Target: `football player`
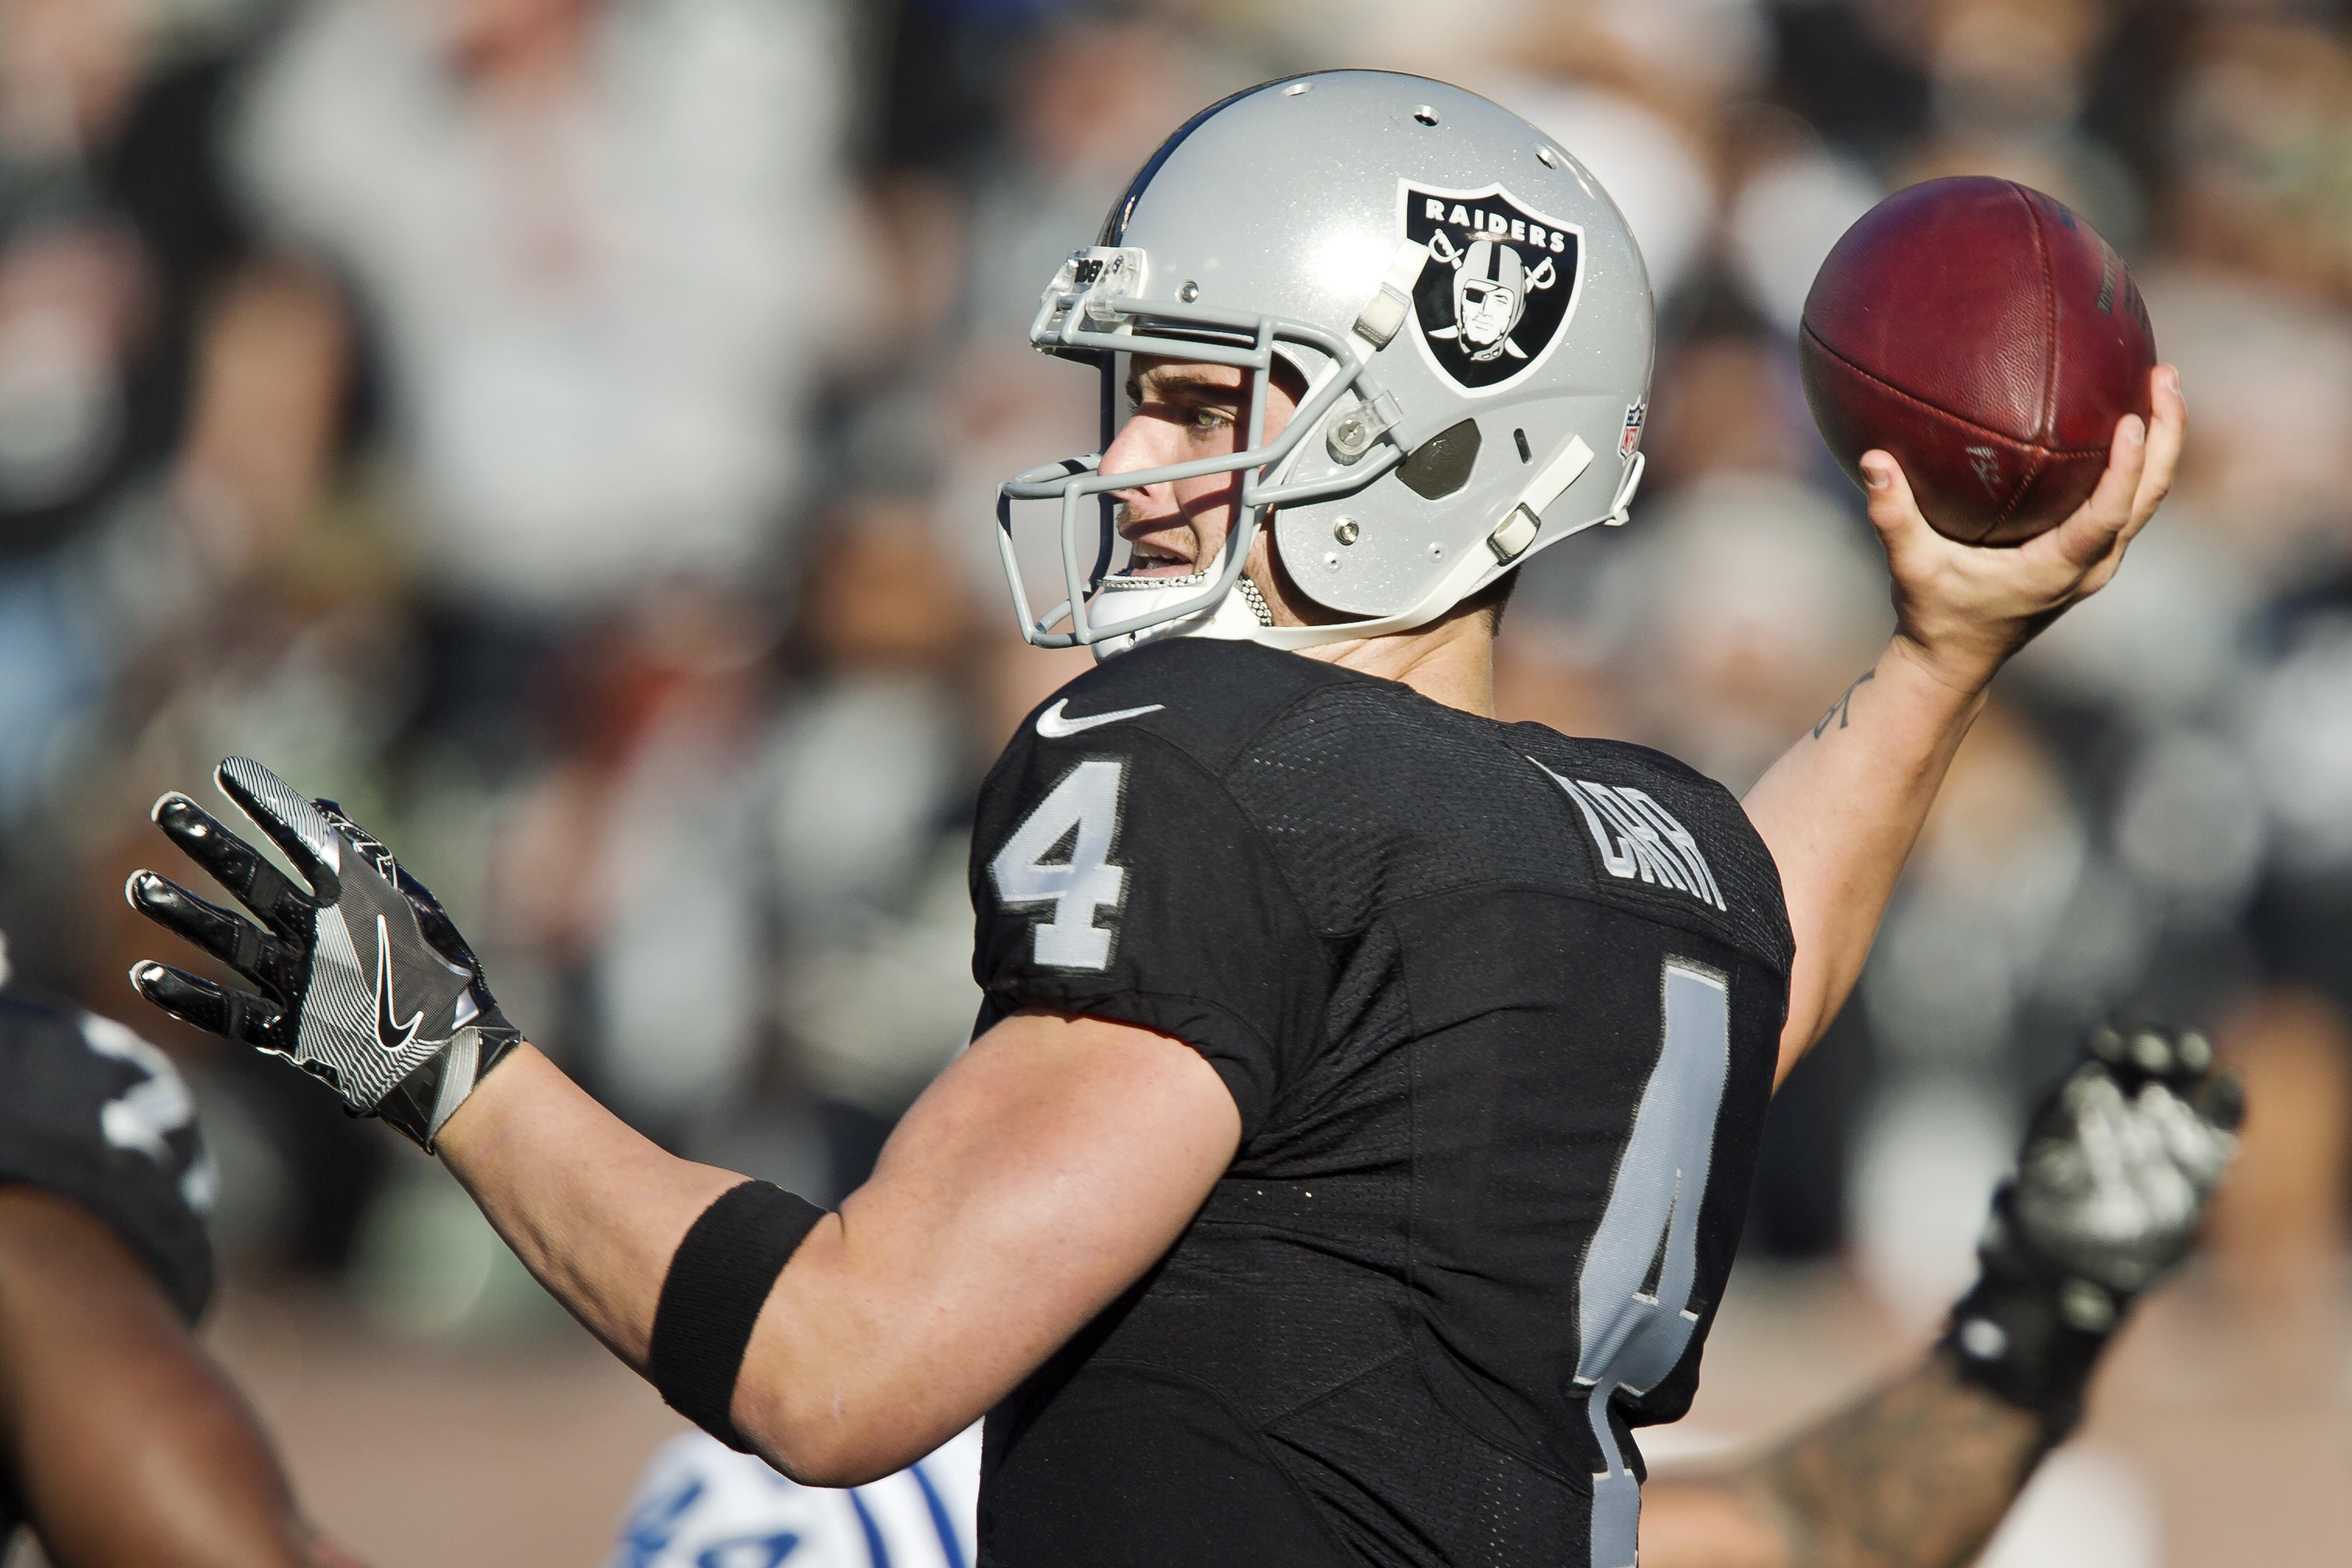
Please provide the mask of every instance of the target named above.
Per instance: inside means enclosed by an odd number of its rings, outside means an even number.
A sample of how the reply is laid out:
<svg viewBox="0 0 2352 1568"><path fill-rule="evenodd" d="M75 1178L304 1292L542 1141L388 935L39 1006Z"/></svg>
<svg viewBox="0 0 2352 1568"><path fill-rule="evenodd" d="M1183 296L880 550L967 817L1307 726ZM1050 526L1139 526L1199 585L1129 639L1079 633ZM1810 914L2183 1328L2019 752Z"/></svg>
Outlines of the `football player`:
<svg viewBox="0 0 2352 1568"><path fill-rule="evenodd" d="M791 1568L963 1568L973 1560L981 1443L975 1426L896 1474L845 1489L803 1486L778 1473L754 1456L734 1451L702 1432L684 1433L661 1446L638 1481L605 1568L700 1568L704 1564L790 1563Z"/></svg>
<svg viewBox="0 0 2352 1568"><path fill-rule="evenodd" d="M21 1524L29 1523L54 1562L99 1568L331 1568L351 1563L301 1519L284 1472L244 1401L189 1331L212 1289L212 1258L204 1226L212 1181L184 1083L163 1053L117 1023L0 986L0 1557Z"/></svg>
<svg viewBox="0 0 2352 1568"><path fill-rule="evenodd" d="M2075 1424L2090 1373L2137 1298L2179 1265L2233 1149L2240 1106L2235 1082L2207 1079L2212 1052L2201 1033L2122 1022L2095 1032L2089 1058L2045 1101L2029 1125L2016 1175L1996 1196L1978 1285L1955 1309L1946 1341L1910 1371L1738 1464L1706 1473L1654 1473L1644 1492L1640 1552L1646 1568L1792 1568L1804 1563L1866 1563L1877 1568L1950 1568L1974 1559L2045 1455ZM665 1444L642 1478L608 1568L688 1568L790 1540L795 1568L960 1568L970 1555L980 1454L970 1432L895 1477L845 1492L803 1488L698 1432Z"/></svg>
<svg viewBox="0 0 2352 1568"><path fill-rule="evenodd" d="M1895 585L1896 633L1873 671L1740 802L1669 758L1492 718L1495 623L1515 569L1579 527L1622 520L1642 461L1604 462L1648 391L1653 307L1633 237L1591 177L1532 127L1473 94L1391 73L1330 71L1237 94L1171 136L1047 289L1031 340L1102 374L1107 447L1006 484L1003 549L1024 637L1113 654L1034 713L982 784L971 871L983 1010L971 1045L902 1120L870 1181L832 1215L777 1188L667 1155L604 1111L521 1040L443 911L373 837L245 758L222 764L219 787L293 862L299 885L182 794L157 803L161 828L260 919L258 927L149 871L130 879L131 903L252 981L247 991L142 962L132 984L175 1016L289 1057L444 1158L527 1264L590 1328L706 1430L806 1481L848 1484L891 1473L986 1414L981 1558L999 1563L1633 1562L1641 1468L1630 1429L1683 1413L1733 1251L1769 1088L1843 1004L1921 820L1995 670L2043 624L2105 581L2168 487L2185 417L2169 370L2157 373L2155 421L2123 419L2098 492L2060 528L2016 550L1972 550L1934 533L1885 453L1864 458ZM1524 300L1510 355L1481 361L1458 335L1437 235L1546 249L1555 282ZM1033 618L1009 527L1013 501L1057 505L1064 603Z"/></svg>

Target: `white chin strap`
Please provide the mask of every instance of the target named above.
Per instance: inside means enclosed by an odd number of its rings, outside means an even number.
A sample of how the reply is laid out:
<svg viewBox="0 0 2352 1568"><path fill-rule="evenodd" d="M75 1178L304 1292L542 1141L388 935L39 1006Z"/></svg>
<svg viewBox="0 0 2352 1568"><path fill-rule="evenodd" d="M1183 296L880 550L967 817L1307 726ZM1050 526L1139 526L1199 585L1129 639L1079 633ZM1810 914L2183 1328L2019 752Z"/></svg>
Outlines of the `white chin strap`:
<svg viewBox="0 0 2352 1568"><path fill-rule="evenodd" d="M1097 662L1146 643L1175 636L1251 641L1270 647L1291 650L1412 630L1439 618L1475 590L1498 563L1484 550L1467 553L1424 599L1407 612L1378 619L1291 626L1276 626L1258 589L1245 575L1237 579L1234 589L1213 608L1093 644ZM1213 580L1209 573L1182 577L1131 579L1114 576L1104 581L1094 604L1107 620L1106 601L1115 595L1118 619L1199 594Z"/></svg>
<svg viewBox="0 0 2352 1568"><path fill-rule="evenodd" d="M1234 587L1214 606L1181 618L1165 621L1091 645L1097 663L1143 644L1170 637L1189 636L1230 640L1255 640L1263 633L1276 630L1262 596L1246 576L1236 577ZM1204 572L1182 576L1148 578L1111 577L1103 580L1091 605L1098 619L1129 619L1195 596L1213 583L1213 574Z"/></svg>

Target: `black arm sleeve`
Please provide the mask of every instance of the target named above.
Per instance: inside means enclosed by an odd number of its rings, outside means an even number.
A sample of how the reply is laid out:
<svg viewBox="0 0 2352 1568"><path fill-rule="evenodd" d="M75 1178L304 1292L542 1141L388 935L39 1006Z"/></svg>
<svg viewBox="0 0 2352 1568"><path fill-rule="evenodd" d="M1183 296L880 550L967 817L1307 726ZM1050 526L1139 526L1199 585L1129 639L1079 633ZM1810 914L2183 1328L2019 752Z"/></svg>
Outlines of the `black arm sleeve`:
<svg viewBox="0 0 2352 1568"><path fill-rule="evenodd" d="M755 1451L731 1421L731 1402L755 1322L784 1267L825 1212L770 1183L747 1180L719 1197L698 1217L674 1255L659 1297L647 1354L646 1375L670 1405L740 1453Z"/></svg>

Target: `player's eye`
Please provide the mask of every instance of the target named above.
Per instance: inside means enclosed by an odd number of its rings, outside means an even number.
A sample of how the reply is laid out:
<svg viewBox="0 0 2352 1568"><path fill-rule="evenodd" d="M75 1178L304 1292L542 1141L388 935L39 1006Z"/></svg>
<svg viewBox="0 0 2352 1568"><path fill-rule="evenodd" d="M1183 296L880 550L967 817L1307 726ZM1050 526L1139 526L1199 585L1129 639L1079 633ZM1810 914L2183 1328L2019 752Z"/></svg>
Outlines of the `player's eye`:
<svg viewBox="0 0 2352 1568"><path fill-rule="evenodd" d="M1216 405L1195 405L1189 414L1188 420L1196 429L1210 430L1231 426L1234 422L1230 411Z"/></svg>

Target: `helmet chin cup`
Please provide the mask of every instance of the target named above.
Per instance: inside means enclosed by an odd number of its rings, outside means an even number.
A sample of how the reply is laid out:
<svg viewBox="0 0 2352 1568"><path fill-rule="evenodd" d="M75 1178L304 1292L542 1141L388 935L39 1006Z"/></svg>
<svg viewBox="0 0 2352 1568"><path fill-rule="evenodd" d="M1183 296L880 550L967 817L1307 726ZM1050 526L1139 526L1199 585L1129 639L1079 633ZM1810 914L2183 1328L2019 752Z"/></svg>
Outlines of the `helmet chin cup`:
<svg viewBox="0 0 2352 1568"><path fill-rule="evenodd" d="M1036 351L1092 364L1101 378L1101 452L1116 437L1122 368L1135 356L1229 366L1247 373L1247 411L1231 454L1106 476L1097 454L1033 468L999 486L999 552L1024 638L1041 647L1093 647L1103 655L1166 635L1237 637L1290 648L1425 626L1572 531L1623 520L1638 480L1655 314L1641 255L1617 210L1585 170L1532 125L1474 94L1396 72L1318 72L1240 93L1193 118L1154 153L1114 207L1096 244L1072 252L1044 291L1029 335ZM1232 525L1219 558L1186 578L1116 577L1115 491L1238 475ZM1013 544L1013 503L1058 503L1060 580L1052 610L1034 614ZM1276 626L1242 572L1261 531L1314 626ZM1304 376L1306 389L1288 424L1269 435L1268 386L1278 360Z"/></svg>
<svg viewBox="0 0 2352 1568"><path fill-rule="evenodd" d="M1097 662L1148 642L1172 637L1197 637L1223 640L1255 640L1273 625L1254 585L1244 577L1206 608L1190 608L1210 597L1214 574L1203 573L1179 578L1155 579L1112 576L1102 581L1095 602L1099 618L1112 624L1138 623L1140 630L1107 636L1092 645Z"/></svg>

